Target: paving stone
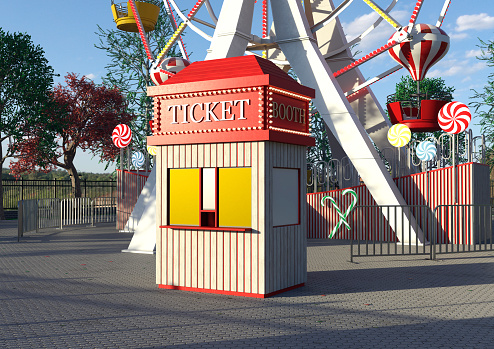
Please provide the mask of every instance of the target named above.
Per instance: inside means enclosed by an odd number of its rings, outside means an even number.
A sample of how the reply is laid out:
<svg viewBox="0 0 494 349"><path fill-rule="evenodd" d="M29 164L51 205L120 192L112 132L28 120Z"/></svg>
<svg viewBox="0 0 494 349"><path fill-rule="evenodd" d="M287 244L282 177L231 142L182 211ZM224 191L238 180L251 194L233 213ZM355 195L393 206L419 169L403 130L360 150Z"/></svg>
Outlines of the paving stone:
<svg viewBox="0 0 494 349"><path fill-rule="evenodd" d="M159 289L155 284L155 256L120 253L128 244L132 235L118 232L110 225L43 230L38 233L27 233L21 242L17 242L16 222L0 222L0 348L161 348L165 347L184 348L329 348L491 348L494 341L494 253L489 251L441 256L441 262L427 260L422 256L404 256L355 258L356 263L349 263L349 244L340 241L312 240L308 242L308 281L306 286L266 299L257 299Z"/></svg>

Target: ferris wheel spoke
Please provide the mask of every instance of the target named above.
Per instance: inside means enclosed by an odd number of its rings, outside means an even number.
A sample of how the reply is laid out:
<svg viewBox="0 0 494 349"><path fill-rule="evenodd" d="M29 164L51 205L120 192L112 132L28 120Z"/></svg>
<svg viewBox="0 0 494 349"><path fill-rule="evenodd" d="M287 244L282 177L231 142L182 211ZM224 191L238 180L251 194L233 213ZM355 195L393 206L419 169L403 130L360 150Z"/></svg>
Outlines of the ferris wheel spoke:
<svg viewBox="0 0 494 349"><path fill-rule="evenodd" d="M328 17L316 24L311 28L311 32L314 33L328 24L333 20L344 10L354 1L352 0L345 0L336 8L328 15Z"/></svg>
<svg viewBox="0 0 494 349"><path fill-rule="evenodd" d="M370 6L376 13L384 19L396 29L399 29L403 26L397 22L389 13L382 9L372 0L363 0L366 4Z"/></svg>
<svg viewBox="0 0 494 349"><path fill-rule="evenodd" d="M192 8L187 17L186 18L178 8L174 0L164 0L165 4L169 1L174 8L177 13L183 20L183 21L177 28L172 36L157 57L154 67L159 66L163 56L167 54L172 47L175 42L180 38L181 40L181 35L185 29L189 26L195 31L197 32L196 29L200 31L198 28L193 25L190 21L196 14L204 2L206 0L201 0L197 1L195 6ZM201 31L206 37L206 39L211 40L211 37Z"/></svg>
<svg viewBox="0 0 494 349"><path fill-rule="evenodd" d="M209 1L210 0L206 0L205 2L205 6L206 6L208 12L211 19L214 23L214 25L216 25L218 20L217 16L216 16L212 7Z"/></svg>
<svg viewBox="0 0 494 349"><path fill-rule="evenodd" d="M191 18L191 20L208 27L214 29L216 29L216 25L212 24L200 19L193 17L195 18Z"/></svg>
<svg viewBox="0 0 494 349"><path fill-rule="evenodd" d="M373 78L370 79L347 92L345 94L346 97L350 97L350 96L367 87L384 78L403 68L400 64L388 70L383 73L378 75Z"/></svg>
<svg viewBox="0 0 494 349"><path fill-rule="evenodd" d="M150 61L154 61L154 58L149 47L149 44L142 23L139 13L136 9L136 6L134 0L129 0L129 3L140 35L147 56Z"/></svg>
<svg viewBox="0 0 494 349"><path fill-rule="evenodd" d="M394 40L382 46L376 50L345 67L341 69L334 73L334 77L337 77L359 66L365 62L376 57L381 54L389 50L395 46L406 40L406 36L403 40Z"/></svg>
<svg viewBox="0 0 494 349"><path fill-rule="evenodd" d="M328 58L342 52L351 47L359 42L366 36L371 32L383 21L383 17L379 17L375 22L360 35L345 45L336 50L334 50L324 55L324 58ZM386 7L385 13L389 13L394 7L397 4L398 0L393 0L387 8Z"/></svg>
<svg viewBox="0 0 494 349"><path fill-rule="evenodd" d="M211 41L212 39L213 38L201 30L191 23L191 21L197 12L196 10L190 17L190 14L187 18L180 10L176 4L175 0L169 0L172 6L182 20L182 24L186 27L190 27L195 32L201 36L205 39ZM201 0L197 3L203 4L205 0Z"/></svg>
<svg viewBox="0 0 494 349"><path fill-rule="evenodd" d="M171 11L170 5L168 0L164 0L165 9L169 18L170 22L172 25L174 31L177 31L178 28L176 20L172 10ZM178 43L182 54L182 57L188 60L189 58L185 48L185 46L181 35L180 34Z"/></svg>
<svg viewBox="0 0 494 349"><path fill-rule="evenodd" d="M442 9L439 17L436 23L436 27L440 27L442 24L447 12L451 2L451 0L445 0L445 2Z"/></svg>
<svg viewBox="0 0 494 349"><path fill-rule="evenodd" d="M410 33L414 26L417 19L419 13L423 4L423 1L425 0L417 0L417 2L411 16L408 27L408 33Z"/></svg>

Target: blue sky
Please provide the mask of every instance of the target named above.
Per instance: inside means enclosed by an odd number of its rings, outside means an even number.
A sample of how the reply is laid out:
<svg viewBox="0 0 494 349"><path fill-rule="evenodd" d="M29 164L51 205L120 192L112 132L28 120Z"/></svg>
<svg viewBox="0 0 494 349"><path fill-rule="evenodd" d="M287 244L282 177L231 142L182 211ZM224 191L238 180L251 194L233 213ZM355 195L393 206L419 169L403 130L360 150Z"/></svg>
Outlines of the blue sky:
<svg viewBox="0 0 494 349"><path fill-rule="evenodd" d="M23 1L7 1L3 0L0 18L0 26L5 30L11 32L25 32L31 35L34 42L44 48L47 59L61 77L55 80L60 83L67 72L73 72L90 77L97 83L101 83L101 77L105 75L105 66L109 61L104 52L93 47L98 39L95 33L98 25L105 29L114 28L109 0L88 0L84 1L64 0L50 0L43 2L29 0ZM494 3L490 0L478 0L472 1L452 0L442 28L447 32L451 39L450 52L438 63L429 70L428 77L443 77L448 85L456 88L454 99L468 104L473 93L471 89L481 90L487 80L487 75L493 71L476 58L480 53L478 37L484 40L494 40ZM355 0L340 17L346 34L349 39L361 33L374 21L377 15L361 0ZM367 54L384 44L395 30L385 22L364 39L358 48L363 54ZM184 38L192 61L203 60L209 45L207 41L192 31L187 29ZM383 106L387 96L393 93L395 84L408 72L404 69L371 86ZM396 65L387 54L383 54L360 67L365 77L370 78ZM425 0L417 22L435 24L444 2L440 0ZM76 166L79 171L102 172L105 166L87 154L78 153L76 157ZM400 0L391 15L402 24L407 24L416 0ZM252 29L253 33L260 35L261 27L261 1L259 0ZM188 10L195 4L196 0L178 0L177 2L183 10ZM376 0L377 4L384 8L388 6L391 0ZM200 9L198 18L208 19L206 9ZM221 1L211 0L218 14ZM473 126L474 134L481 132L478 127Z"/></svg>

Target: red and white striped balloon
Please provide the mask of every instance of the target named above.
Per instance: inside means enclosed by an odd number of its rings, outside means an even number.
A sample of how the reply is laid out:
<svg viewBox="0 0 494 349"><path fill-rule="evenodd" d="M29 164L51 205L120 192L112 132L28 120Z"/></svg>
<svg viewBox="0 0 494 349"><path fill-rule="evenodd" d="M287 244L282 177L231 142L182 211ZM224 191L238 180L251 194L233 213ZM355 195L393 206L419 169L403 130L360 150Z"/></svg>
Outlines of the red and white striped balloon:
<svg viewBox="0 0 494 349"><path fill-rule="evenodd" d="M190 65L189 61L183 58L177 57L169 57L164 59L158 67L151 67L150 71L150 75L152 80L157 86L163 84L168 78L172 77L177 73L186 67Z"/></svg>
<svg viewBox="0 0 494 349"><path fill-rule="evenodd" d="M465 130L468 126L471 120L471 114L469 108L464 104L459 102L453 101L455 102L450 102L443 106L439 112L438 117L438 123L441 128L446 132L452 134L456 134L461 132Z"/></svg>
<svg viewBox="0 0 494 349"><path fill-rule="evenodd" d="M130 144L132 137L132 133L130 127L124 124L118 124L114 129L112 133L112 139L116 147L120 148L124 148Z"/></svg>
<svg viewBox="0 0 494 349"><path fill-rule="evenodd" d="M427 24L416 24L410 34L413 40L401 42L388 51L392 58L408 70L415 81L419 81L425 78L428 69L436 63L448 52L450 39L448 35L440 28ZM394 41L400 41L406 31L402 30L397 32L389 39L388 43Z"/></svg>

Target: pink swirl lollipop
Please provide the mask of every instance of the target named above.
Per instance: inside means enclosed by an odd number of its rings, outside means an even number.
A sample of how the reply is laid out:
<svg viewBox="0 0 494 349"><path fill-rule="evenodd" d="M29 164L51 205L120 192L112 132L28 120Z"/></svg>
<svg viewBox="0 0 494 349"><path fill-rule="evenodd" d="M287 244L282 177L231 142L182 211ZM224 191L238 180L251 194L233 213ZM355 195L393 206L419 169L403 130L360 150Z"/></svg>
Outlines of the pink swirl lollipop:
<svg viewBox="0 0 494 349"><path fill-rule="evenodd" d="M131 141L132 135L132 133L130 127L124 124L118 124L114 129L112 133L112 139L116 147L121 148L128 146Z"/></svg>
<svg viewBox="0 0 494 349"><path fill-rule="evenodd" d="M449 102L440 109L438 116L438 123L441 128L446 132L452 134L457 134L465 130L468 126L471 120L471 114L469 108L465 104L458 102Z"/></svg>

